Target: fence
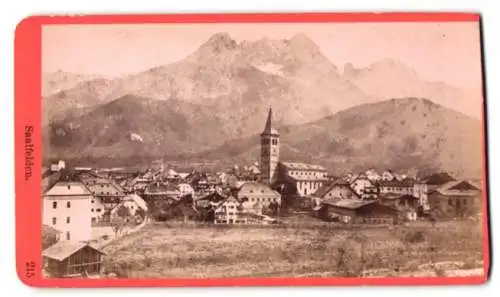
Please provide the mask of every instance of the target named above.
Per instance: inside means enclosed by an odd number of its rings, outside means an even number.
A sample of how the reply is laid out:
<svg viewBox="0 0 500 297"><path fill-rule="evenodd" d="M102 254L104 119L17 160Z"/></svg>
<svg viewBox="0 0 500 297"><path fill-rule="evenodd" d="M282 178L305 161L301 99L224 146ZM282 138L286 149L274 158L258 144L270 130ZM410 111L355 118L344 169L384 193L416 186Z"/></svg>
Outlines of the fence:
<svg viewBox="0 0 500 297"><path fill-rule="evenodd" d="M362 229L366 229L370 228L374 229L383 228L388 229L392 227L392 225L386 224L346 224L322 222L311 222L271 224L219 224L200 222L198 222L168 221L170 222L152 222L152 226L183 228L204 228L227 229L235 228L248 229L322 229L339 230Z"/></svg>

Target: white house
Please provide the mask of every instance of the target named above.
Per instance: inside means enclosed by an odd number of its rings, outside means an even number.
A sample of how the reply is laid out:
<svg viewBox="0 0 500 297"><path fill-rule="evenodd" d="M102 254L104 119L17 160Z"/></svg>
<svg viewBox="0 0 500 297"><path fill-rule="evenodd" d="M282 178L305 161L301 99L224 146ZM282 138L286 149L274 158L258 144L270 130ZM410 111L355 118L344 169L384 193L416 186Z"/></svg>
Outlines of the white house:
<svg viewBox="0 0 500 297"><path fill-rule="evenodd" d="M219 224L231 224L239 222L238 217L238 213L240 213L243 209L241 205L235 197L230 197L222 202L218 204L215 210L215 218L214 223Z"/></svg>
<svg viewBox="0 0 500 297"><path fill-rule="evenodd" d="M61 160L60 160L56 163L51 164L50 169L53 172L62 171L60 170L65 169L65 161Z"/></svg>
<svg viewBox="0 0 500 297"><path fill-rule="evenodd" d="M94 223L101 221L105 213L105 205L104 205L99 197L92 196L91 201L90 212L91 222Z"/></svg>
<svg viewBox="0 0 500 297"><path fill-rule="evenodd" d="M374 183L364 174L360 174L349 183L351 187L356 193L359 196L363 199L369 199L376 198L376 187Z"/></svg>
<svg viewBox="0 0 500 297"><path fill-rule="evenodd" d="M120 206L124 206L128 209L130 214L135 217L136 212L140 209L144 210L146 213L148 210L147 203L139 196L136 194L131 194L124 197L119 205L114 208L111 212L113 216L119 208Z"/></svg>
<svg viewBox="0 0 500 297"><path fill-rule="evenodd" d="M387 181L391 181L395 179L396 178L396 174L390 170L387 170L383 172L382 176L382 180Z"/></svg>
<svg viewBox="0 0 500 297"><path fill-rule="evenodd" d="M50 226L62 232L61 237L61 241L71 241L76 242L83 241L87 241L91 239L91 216L90 212L92 195L88 189L80 182L65 182L59 181L43 195L43 203L42 218L43 224Z"/></svg>
<svg viewBox="0 0 500 297"><path fill-rule="evenodd" d="M194 194L194 190L190 184L186 183L181 183L177 185L177 188L180 193L181 196L189 195L193 195Z"/></svg>
<svg viewBox="0 0 500 297"><path fill-rule="evenodd" d="M382 179L382 177L378 172L373 169L370 169L365 172L366 177L372 181L373 182L378 181Z"/></svg>

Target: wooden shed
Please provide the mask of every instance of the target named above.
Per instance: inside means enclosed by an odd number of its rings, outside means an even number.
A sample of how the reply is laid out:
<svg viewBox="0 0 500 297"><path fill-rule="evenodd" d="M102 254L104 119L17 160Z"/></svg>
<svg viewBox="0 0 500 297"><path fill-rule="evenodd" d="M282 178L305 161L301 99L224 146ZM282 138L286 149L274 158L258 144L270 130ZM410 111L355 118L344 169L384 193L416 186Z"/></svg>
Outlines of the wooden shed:
<svg viewBox="0 0 500 297"><path fill-rule="evenodd" d="M383 205L376 201L350 200L332 201L324 200L319 211L320 217L330 220L337 220L346 223L353 224L397 224L399 217L399 212L397 209Z"/></svg>
<svg viewBox="0 0 500 297"><path fill-rule="evenodd" d="M63 241L55 244L42 252L44 261L45 271L52 277L86 277L98 275L100 274L102 266L104 253L98 249L86 243L79 243Z"/></svg>

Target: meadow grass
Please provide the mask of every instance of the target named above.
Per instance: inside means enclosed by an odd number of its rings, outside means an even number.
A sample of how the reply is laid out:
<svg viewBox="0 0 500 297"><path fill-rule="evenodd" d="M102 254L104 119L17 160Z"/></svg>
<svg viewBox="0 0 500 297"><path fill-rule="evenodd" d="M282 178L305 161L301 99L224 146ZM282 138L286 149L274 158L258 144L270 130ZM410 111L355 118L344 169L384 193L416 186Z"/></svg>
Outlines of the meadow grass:
<svg viewBox="0 0 500 297"><path fill-rule="evenodd" d="M112 243L103 250L107 255L105 262L105 270L116 274L120 277L147 278L267 277L271 276L292 277L310 273L322 273L341 276L359 276L370 270L384 269L388 275L398 275L418 270L427 265L440 272L442 267L435 268L432 263L449 262L452 268L476 268L481 265L482 255L482 232L477 223L466 221L441 222L433 225L419 223L414 225L373 228L283 228L247 228L220 226L200 227L152 223L136 233L125 236Z"/></svg>

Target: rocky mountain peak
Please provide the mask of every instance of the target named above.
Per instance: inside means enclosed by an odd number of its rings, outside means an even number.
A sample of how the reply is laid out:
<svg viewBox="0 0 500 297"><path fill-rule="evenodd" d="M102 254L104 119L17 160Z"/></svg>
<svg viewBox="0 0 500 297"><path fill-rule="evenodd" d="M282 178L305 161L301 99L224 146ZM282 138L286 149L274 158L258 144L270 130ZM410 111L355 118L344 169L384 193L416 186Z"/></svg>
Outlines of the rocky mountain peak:
<svg viewBox="0 0 500 297"><path fill-rule="evenodd" d="M209 48L216 52L219 52L224 50L228 50L235 49L238 45L238 43L233 39L232 38L229 33L225 32L219 32L210 37L207 42L205 42L202 46L202 48Z"/></svg>

